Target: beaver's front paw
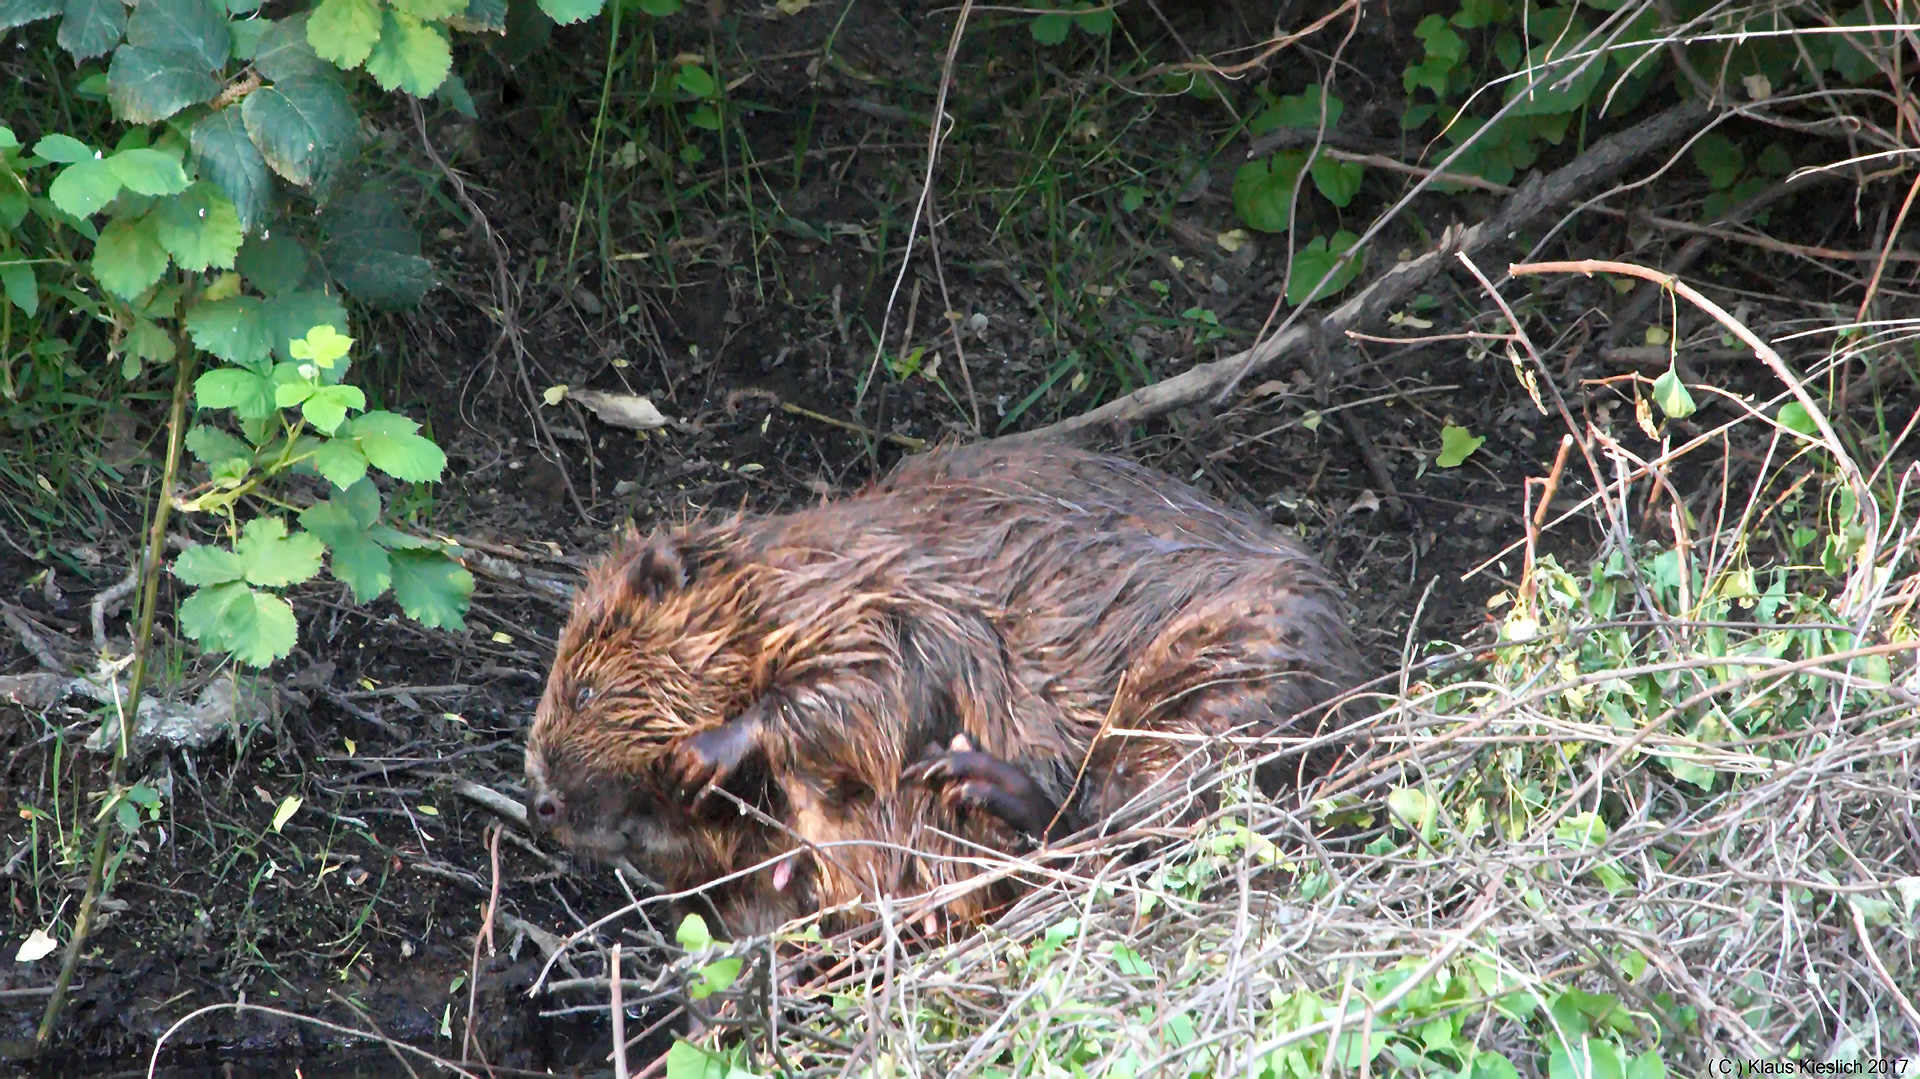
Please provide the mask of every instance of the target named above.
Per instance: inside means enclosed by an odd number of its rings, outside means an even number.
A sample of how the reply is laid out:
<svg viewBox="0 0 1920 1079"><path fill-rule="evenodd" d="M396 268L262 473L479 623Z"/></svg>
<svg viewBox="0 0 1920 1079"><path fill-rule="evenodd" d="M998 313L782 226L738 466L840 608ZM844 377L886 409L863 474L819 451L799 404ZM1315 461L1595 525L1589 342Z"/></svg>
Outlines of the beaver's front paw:
<svg viewBox="0 0 1920 1079"><path fill-rule="evenodd" d="M759 749L758 724L749 720L737 720L682 738L674 747L668 762L669 773L685 805L694 806L715 788L723 787Z"/></svg>
<svg viewBox="0 0 1920 1079"><path fill-rule="evenodd" d="M1056 803L1024 770L986 753L975 751L964 734L956 736L949 750L929 746L929 755L902 771L903 783L919 782L935 792L949 808L983 811L996 816L1017 832L1045 840L1059 808Z"/></svg>

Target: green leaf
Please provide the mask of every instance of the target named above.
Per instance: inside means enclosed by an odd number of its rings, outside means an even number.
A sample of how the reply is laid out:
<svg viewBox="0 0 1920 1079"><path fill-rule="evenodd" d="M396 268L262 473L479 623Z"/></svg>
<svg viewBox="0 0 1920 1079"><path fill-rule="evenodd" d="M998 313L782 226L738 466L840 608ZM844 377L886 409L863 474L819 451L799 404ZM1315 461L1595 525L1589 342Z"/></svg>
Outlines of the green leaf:
<svg viewBox="0 0 1920 1079"><path fill-rule="evenodd" d="M242 580L245 571L240 557L228 549L205 544L200 544L185 549L174 562L171 570L182 582L198 587Z"/></svg>
<svg viewBox="0 0 1920 1079"><path fill-rule="evenodd" d="M321 368L332 368L337 361L347 356L355 339L341 333L331 325L322 324L314 327L303 337L289 341L289 354L294 361L309 361Z"/></svg>
<svg viewBox="0 0 1920 1079"><path fill-rule="evenodd" d="M1055 46L1064 42L1072 24L1068 15L1057 13L1048 13L1035 16L1029 26L1031 35L1035 40L1044 45Z"/></svg>
<svg viewBox="0 0 1920 1079"><path fill-rule="evenodd" d="M152 123L166 119L181 109L209 100L221 91L221 84L190 54L169 48L150 48L136 44L124 44L113 51L113 62L108 67L108 100L113 103L113 113L129 123Z"/></svg>
<svg viewBox="0 0 1920 1079"><path fill-rule="evenodd" d="M1285 126L1319 131L1322 120L1322 91L1320 86L1314 84L1300 94L1283 97L1257 117L1249 126L1250 133L1257 135ZM1325 98L1325 125L1329 131L1336 125L1343 111L1343 102L1336 95Z"/></svg>
<svg viewBox="0 0 1920 1079"><path fill-rule="evenodd" d="M127 18L125 5L119 0L65 0L63 17L57 36L58 44L78 60L86 60L111 52L120 42Z"/></svg>
<svg viewBox="0 0 1920 1079"><path fill-rule="evenodd" d="M1818 429L1807 409L1798 401L1791 401L1782 405L1778 412L1777 418L1780 424L1790 430L1807 437L1816 439L1820 436Z"/></svg>
<svg viewBox="0 0 1920 1079"><path fill-rule="evenodd" d="M1074 24L1083 32L1092 37L1104 37L1110 33L1114 22L1113 10L1109 7L1097 7L1071 16Z"/></svg>
<svg viewBox="0 0 1920 1079"><path fill-rule="evenodd" d="M365 524L358 520L344 499L332 499L316 504L301 514L302 526L326 543L330 553L330 565L333 576L349 585L357 603L367 603L384 593L392 582L391 563L388 553L372 540Z"/></svg>
<svg viewBox="0 0 1920 1079"><path fill-rule="evenodd" d="M701 915L690 913L683 918L675 933L676 941L682 949L690 953L696 953L712 945L714 941L709 929Z"/></svg>
<svg viewBox="0 0 1920 1079"><path fill-rule="evenodd" d="M0 284L4 289L7 299L29 317L36 315L38 308L38 290L37 281L32 265L17 262L0 265Z"/></svg>
<svg viewBox="0 0 1920 1079"><path fill-rule="evenodd" d="M675 79L675 87L697 99L706 99L714 96L717 90L717 84L713 76L699 64L684 64L679 69Z"/></svg>
<svg viewBox="0 0 1920 1079"><path fill-rule="evenodd" d="M176 194L187 189L190 182L179 161L163 151L149 148L119 150L104 161L123 186L139 194L158 197Z"/></svg>
<svg viewBox="0 0 1920 1079"><path fill-rule="evenodd" d="M1457 467L1476 451L1485 441L1484 436L1473 436L1468 429L1452 425L1445 425L1442 432L1442 450L1434 462L1438 467L1447 468Z"/></svg>
<svg viewBox="0 0 1920 1079"><path fill-rule="evenodd" d="M1345 208L1358 193L1365 169L1360 163L1336 160L1322 153L1314 159L1309 171L1317 189L1338 208Z"/></svg>
<svg viewBox="0 0 1920 1079"><path fill-rule="evenodd" d="M1653 391L1654 400L1668 417L1677 419L1684 418L1695 412L1697 407L1686 387L1672 367L1655 381Z"/></svg>
<svg viewBox="0 0 1920 1079"><path fill-rule="evenodd" d="M415 433L419 425L404 417L387 411L372 411L358 417L352 422L349 434L355 439L371 464L396 478L412 482L431 482L439 479L446 464L445 455L432 441Z"/></svg>
<svg viewBox="0 0 1920 1079"><path fill-rule="evenodd" d="M189 140L200 174L218 186L233 206L243 229L250 232L257 231L265 225L271 200L271 181L265 161L248 136L239 109L229 108L210 113L195 123L189 133Z"/></svg>
<svg viewBox="0 0 1920 1079"><path fill-rule="evenodd" d="M130 301L157 282L168 266L168 255L158 238L154 218L150 215L137 219L120 218L111 222L102 230L94 249L92 264L94 276L105 289Z"/></svg>
<svg viewBox="0 0 1920 1079"><path fill-rule="evenodd" d="M366 70L384 90L402 89L416 97L427 98L444 82L451 67L450 46L438 29L413 16L389 9L384 14L379 42L366 61Z"/></svg>
<svg viewBox="0 0 1920 1079"><path fill-rule="evenodd" d="M392 587L396 598L406 615L427 626L458 631L465 628L463 617L473 588L473 578L467 570L440 552L408 550L390 552Z"/></svg>
<svg viewBox="0 0 1920 1079"><path fill-rule="evenodd" d="M324 189L358 145L358 116L342 88L331 78L287 78L248 95L241 108L246 129L271 168L292 183Z"/></svg>
<svg viewBox="0 0 1920 1079"><path fill-rule="evenodd" d="M381 34L381 8L371 0L320 0L312 9L306 24L306 39L315 54L344 69L351 70L366 61Z"/></svg>
<svg viewBox="0 0 1920 1079"><path fill-rule="evenodd" d="M248 444L229 433L201 423L191 428L185 438L185 447L197 460L209 465L238 458L251 462L255 453Z"/></svg>
<svg viewBox="0 0 1920 1079"><path fill-rule="evenodd" d="M119 194L122 184L106 161L97 159L86 159L71 165L60 172L49 186L48 194L57 208L75 217L84 219L103 208Z"/></svg>
<svg viewBox="0 0 1920 1079"><path fill-rule="evenodd" d="M63 0L0 0L0 31L8 30L59 14L63 11Z"/></svg>
<svg viewBox="0 0 1920 1079"><path fill-rule="evenodd" d="M1241 221L1251 228L1265 232L1284 232L1288 228L1291 212L1290 204L1296 183L1308 157L1304 150L1286 150L1259 161L1248 162L1236 170L1232 188L1234 206Z"/></svg>
<svg viewBox="0 0 1920 1079"><path fill-rule="evenodd" d="M701 967L698 973L699 981L689 986L690 994L694 1000L702 999L716 992L723 991L734 983L744 962L740 957L729 957Z"/></svg>
<svg viewBox="0 0 1920 1079"><path fill-rule="evenodd" d="M159 240L183 270L199 272L212 267L231 269L242 240L242 230L237 210L213 184L202 182L159 205L155 212Z"/></svg>
<svg viewBox="0 0 1920 1079"><path fill-rule="evenodd" d="M436 100L448 105L469 119L478 119L478 113L471 96L464 82L457 73L450 73L434 95Z"/></svg>
<svg viewBox="0 0 1920 1079"><path fill-rule="evenodd" d="M666 18L678 13L682 7L681 0L639 0L641 10L647 14L657 19Z"/></svg>
<svg viewBox="0 0 1920 1079"><path fill-rule="evenodd" d="M226 18L204 0L140 0L127 24L127 40L134 46L186 54L203 74L224 68L232 46Z"/></svg>
<svg viewBox="0 0 1920 1079"><path fill-rule="evenodd" d="M393 9L425 22L441 22L446 21L469 10L469 0L389 0ZM505 10L503 3L500 7L500 17L503 23Z"/></svg>
<svg viewBox="0 0 1920 1079"><path fill-rule="evenodd" d="M338 198L330 205L322 223L328 238L322 252L329 271L346 289L360 299L386 309L400 309L416 305L434 283L431 263L420 255L420 238L412 222L384 184L368 184L351 196Z"/></svg>
<svg viewBox="0 0 1920 1079"><path fill-rule="evenodd" d="M150 318L137 314L124 342L124 350L128 358L135 362L156 363L169 362L175 357L176 345L170 334Z"/></svg>
<svg viewBox="0 0 1920 1079"><path fill-rule="evenodd" d="M309 463L318 474L343 490L352 487L366 475L368 464L365 454L350 437L336 437L320 441L314 448Z"/></svg>
<svg viewBox="0 0 1920 1079"><path fill-rule="evenodd" d="M252 286L271 298L302 289L313 276L313 260L304 245L283 233L269 237L254 236L244 244L236 259L236 268Z"/></svg>
<svg viewBox="0 0 1920 1079"><path fill-rule="evenodd" d="M289 535L286 522L278 517L257 517L247 523L235 548L248 583L264 587L281 587L306 581L318 573L324 549L318 537L306 532Z"/></svg>
<svg viewBox="0 0 1920 1079"><path fill-rule="evenodd" d="M333 67L317 55L307 39L308 12L302 12L273 23L262 33L255 47L252 63L257 73L276 82L302 78L332 79Z"/></svg>
<svg viewBox="0 0 1920 1079"><path fill-rule="evenodd" d="M345 309L335 297L320 290L307 290L279 295L267 300L264 311L273 353L284 361L292 361L291 342L303 338L317 325L328 325L345 334L349 324ZM336 371L345 370L342 364Z"/></svg>
<svg viewBox="0 0 1920 1079"><path fill-rule="evenodd" d="M71 163L95 159L98 153L86 144L68 135L55 133L42 138L32 146L32 153L49 161L59 163Z"/></svg>
<svg viewBox="0 0 1920 1079"><path fill-rule="evenodd" d="M256 297L237 296L222 300L198 302L185 313L184 323L197 348L263 376L269 369L270 346L263 301Z"/></svg>
<svg viewBox="0 0 1920 1079"><path fill-rule="evenodd" d="M566 25L588 19L598 15L602 9L605 0L538 0L539 9L546 13L555 23Z"/></svg>
<svg viewBox="0 0 1920 1079"><path fill-rule="evenodd" d="M1364 253L1357 254L1343 266L1336 268L1339 258L1358 242L1358 236L1342 229L1331 238L1316 237L1296 252L1291 268L1287 291L1288 302L1296 304L1308 302L1309 297L1323 299L1336 294L1356 277L1364 265Z"/></svg>
<svg viewBox="0 0 1920 1079"><path fill-rule="evenodd" d="M1724 135L1717 132L1709 132L1694 141L1691 151L1692 160L1706 177L1711 187L1716 190L1729 188L1738 180L1745 167L1744 156L1738 145Z"/></svg>
<svg viewBox="0 0 1920 1079"><path fill-rule="evenodd" d="M209 649L231 652L240 662L256 667L264 667L288 654L297 640L297 624L291 607L280 597L256 591L237 581L198 590L179 607L178 617L181 630Z"/></svg>
<svg viewBox="0 0 1920 1079"><path fill-rule="evenodd" d="M272 416L276 411L272 384L269 379L253 372L236 368L217 368L197 377L194 388L196 403L201 409L218 408L232 409L241 419L259 420Z"/></svg>
<svg viewBox="0 0 1920 1079"><path fill-rule="evenodd" d="M302 414L309 423L321 432L333 433L345 419L348 411L364 409L366 404L364 393L356 387L348 385L321 386L301 401Z"/></svg>

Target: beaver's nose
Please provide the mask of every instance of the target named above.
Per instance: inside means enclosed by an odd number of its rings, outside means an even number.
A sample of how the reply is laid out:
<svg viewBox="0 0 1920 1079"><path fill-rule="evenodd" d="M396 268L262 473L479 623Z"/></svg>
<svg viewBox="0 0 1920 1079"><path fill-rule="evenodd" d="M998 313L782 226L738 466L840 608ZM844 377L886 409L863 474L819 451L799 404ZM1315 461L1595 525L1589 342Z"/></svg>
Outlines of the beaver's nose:
<svg viewBox="0 0 1920 1079"><path fill-rule="evenodd" d="M537 836L544 836L550 833L554 827L560 823L564 815L564 802L552 792L541 791L530 795L526 804L528 827Z"/></svg>

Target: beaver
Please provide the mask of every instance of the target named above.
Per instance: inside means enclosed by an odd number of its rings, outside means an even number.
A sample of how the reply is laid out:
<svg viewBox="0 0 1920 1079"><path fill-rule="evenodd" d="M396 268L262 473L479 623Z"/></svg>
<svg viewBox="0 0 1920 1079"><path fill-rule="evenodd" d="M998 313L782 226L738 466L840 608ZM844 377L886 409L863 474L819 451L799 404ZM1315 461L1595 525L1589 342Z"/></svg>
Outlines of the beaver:
<svg viewBox="0 0 1920 1079"><path fill-rule="evenodd" d="M1112 455L1056 444L1007 447L987 442L917 454L856 495L784 515L700 520L644 537L632 530L591 569L562 635L525 749L528 818L535 830L592 859L629 858L671 893L699 889L728 936L764 934L800 915L850 910L857 900L917 894L973 876L983 849L1007 851L1103 824L1121 828L1162 790L1184 791L1223 760L1228 733L1315 732L1317 720L1296 720L1358 682L1361 665L1337 586L1299 542L1266 522L1227 508L1165 474ZM946 903L949 920L974 921L1012 896L1016 884L1003 880ZM1185 803L1185 820L1209 807L1203 793Z"/></svg>

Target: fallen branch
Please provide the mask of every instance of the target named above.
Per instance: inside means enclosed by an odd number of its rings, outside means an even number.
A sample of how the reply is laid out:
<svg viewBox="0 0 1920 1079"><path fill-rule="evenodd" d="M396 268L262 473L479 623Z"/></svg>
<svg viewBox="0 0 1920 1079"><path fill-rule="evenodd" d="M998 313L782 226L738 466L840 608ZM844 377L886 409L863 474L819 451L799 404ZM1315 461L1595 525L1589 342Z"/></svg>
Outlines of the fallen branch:
<svg viewBox="0 0 1920 1079"><path fill-rule="evenodd" d="M1449 229L1437 248L1413 260L1395 265L1361 292L1325 316L1317 325L1300 324L1255 344L1252 348L1210 363L1201 364L1090 411L1032 431L1002 436L1006 439L1075 438L1091 428L1115 427L1207 400L1234 381L1273 366L1279 359L1308 347L1315 332L1331 336L1376 319L1429 281L1458 251L1472 252L1509 238L1543 214L1569 203L1596 185L1613 179L1640 159L1696 129L1712 110L1705 101L1690 98L1629 129L1600 140L1569 164L1545 176L1536 175L1521 184L1496 217L1468 229Z"/></svg>

